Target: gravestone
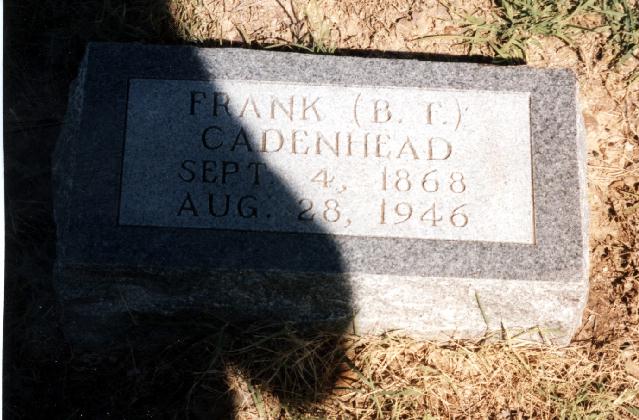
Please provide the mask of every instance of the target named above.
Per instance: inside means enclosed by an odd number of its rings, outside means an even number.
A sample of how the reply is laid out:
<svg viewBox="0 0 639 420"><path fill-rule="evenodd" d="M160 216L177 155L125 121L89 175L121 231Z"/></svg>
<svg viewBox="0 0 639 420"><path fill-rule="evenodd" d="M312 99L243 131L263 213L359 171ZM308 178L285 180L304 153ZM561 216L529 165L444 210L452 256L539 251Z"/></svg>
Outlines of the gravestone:
<svg viewBox="0 0 639 420"><path fill-rule="evenodd" d="M493 330L566 344L580 322L588 290L587 210L585 197L584 134L578 110L576 80L569 71L454 63L310 55L263 51L121 44L90 44L72 89L67 121L55 153L57 248L55 283L62 304L64 328L71 342L87 347L118 343L139 315L211 314L234 321L288 321L307 325L348 325L359 333L378 333L390 330L431 338L474 337Z"/></svg>

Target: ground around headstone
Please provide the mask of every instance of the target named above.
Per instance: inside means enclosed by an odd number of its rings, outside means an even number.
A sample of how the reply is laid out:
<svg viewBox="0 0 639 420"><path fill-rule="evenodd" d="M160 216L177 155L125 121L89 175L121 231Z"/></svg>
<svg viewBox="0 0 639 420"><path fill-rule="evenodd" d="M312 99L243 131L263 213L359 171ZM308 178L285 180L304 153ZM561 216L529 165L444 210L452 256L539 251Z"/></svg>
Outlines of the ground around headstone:
<svg viewBox="0 0 639 420"><path fill-rule="evenodd" d="M6 2L5 87L5 154L7 237L5 323L5 417L37 419L170 417L210 418L216 390L235 395L234 417L345 417L372 418L400 416L465 417L513 416L558 418L569 414L576 418L604 416L626 418L637 412L637 352L639 283L636 276L639 263L637 224L639 146L637 134L639 103L637 52L618 62L636 29L636 1L581 2L583 7L568 10L563 2L548 2L544 14L528 14L528 4L520 3L511 11L517 19L505 20L508 4L480 0L440 2L362 2L358 0L302 2L262 1L195 2L188 0L163 1L18 0ZM220 349L217 337L185 356L175 346L162 357L146 358L128 348L119 361L110 360L78 368L78 353L71 352L58 330L58 308L50 285L55 242L52 211L50 154L63 123L69 83L75 77L88 39L235 46L287 50L310 50L324 54L376 56L527 64L537 68L570 68L577 74L587 134L590 217L590 292L582 326L569 347L527 345L512 339L490 344L483 339L432 343L395 334L345 338L348 367L341 365L339 382L322 403L305 404L300 412L226 368L210 369L209 359ZM225 389L210 383L216 372L229 379ZM540 27L554 32L541 36L533 30ZM253 359L252 347L245 347L246 359Z"/></svg>

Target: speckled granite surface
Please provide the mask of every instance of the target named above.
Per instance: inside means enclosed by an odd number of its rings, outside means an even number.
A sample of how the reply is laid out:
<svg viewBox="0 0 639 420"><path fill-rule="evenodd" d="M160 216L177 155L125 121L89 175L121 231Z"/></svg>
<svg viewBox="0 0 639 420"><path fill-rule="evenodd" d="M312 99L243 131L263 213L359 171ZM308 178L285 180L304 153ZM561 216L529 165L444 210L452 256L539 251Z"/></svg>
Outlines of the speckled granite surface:
<svg viewBox="0 0 639 420"><path fill-rule="evenodd" d="M585 198L585 143L577 102L576 80L569 71L408 60L387 60L231 49L205 49L124 44L91 44L71 93L67 122L54 156L56 187L55 213L58 235L55 284L60 297L67 334L78 346L93 346L116 342L125 335L131 313L163 314L208 312L232 318L287 320L305 322L336 322L342 326L352 318L358 332L380 332L391 328L429 337L467 337L503 327L513 331L539 326L547 339L565 344L579 324L588 291L587 206ZM529 93L534 231L534 244L333 235L319 228L315 234L238 231L119 225L118 217L129 79L211 80L216 78L330 85L406 87Z"/></svg>

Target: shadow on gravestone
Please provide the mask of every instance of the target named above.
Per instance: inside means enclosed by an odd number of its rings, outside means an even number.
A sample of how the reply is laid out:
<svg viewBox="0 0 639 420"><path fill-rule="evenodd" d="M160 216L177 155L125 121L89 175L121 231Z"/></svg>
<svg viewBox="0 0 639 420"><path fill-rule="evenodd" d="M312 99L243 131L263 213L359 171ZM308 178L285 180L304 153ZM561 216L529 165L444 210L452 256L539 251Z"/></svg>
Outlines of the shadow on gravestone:
<svg viewBox="0 0 639 420"><path fill-rule="evenodd" d="M255 106L251 98L217 85L211 63L200 63L197 50L179 47L150 49L136 57L135 46L122 58L118 46L91 47L70 101L67 126L55 151L54 166L57 187L56 220L59 227L56 284L63 311L63 326L74 348L128 350L137 362L159 358L151 379L135 368L128 374L164 385L178 381L175 391L186 396L186 415L222 418L232 416L233 402L225 372L230 366L243 373L246 380L275 394L288 407L300 406L322 396L331 386L339 361L339 336L352 317L351 290L339 250L331 235L308 214L307 201L289 188L286 171L274 170L269 160L263 160L266 138L252 134L262 127L250 127L235 115L242 105ZM286 91L273 91L268 110L272 118L294 119L301 99ZM131 406L158 413L167 411L163 394L139 394ZM186 360L192 381L173 377L179 364ZM304 233L287 231L287 220L305 220ZM126 127L111 124L124 118L119 112L126 112ZM122 166L108 167L104 162L114 162L112 152ZM126 107L115 106L120 99L127 97ZM119 197L118 213L110 212ZM283 138L276 135L267 141L276 143ZM301 165L292 155L290 165ZM87 229L77 235L67 233Z"/></svg>
<svg viewBox="0 0 639 420"><path fill-rule="evenodd" d="M380 61L368 71L359 63L334 72L346 58L284 56L272 53L219 52L209 54L235 59L234 68L260 70L251 57L267 57L273 78L285 82L281 74L312 83L356 80L374 87L383 84L457 90L459 96L470 90L475 110L490 111L492 123L474 126L489 131L498 126L516 131L500 140L501 159L493 159L491 142L468 143L467 158L478 179L491 180L494 164L500 161L512 190L497 188L475 197L485 215L454 241L437 241L469 221L450 208L447 229L427 240L377 239L323 235L319 225L313 234L268 233L247 229L242 233L176 223L177 214L194 218L194 209L207 214L206 189L183 205L192 181L179 180L179 173L188 179L196 163L205 168L197 150L199 134L177 133L174 137L195 139L190 158L179 149L161 153L127 152L124 166L143 176L168 157L159 180L124 177L125 200L118 203L122 155L118 138L124 131L126 80L117 75L152 76L160 83L129 97L136 101L166 85L167 73L175 79L207 80L218 76L206 73L212 60L201 63L196 53L184 57L185 48L155 49L156 53L123 59L118 53L109 55L87 73L92 76L85 109L70 107L70 118L82 112L84 128L77 136L67 131L58 148L58 180L73 181L73 188L61 188L55 215L73 230L59 229L57 283L68 338L74 343L93 344L98 351L93 365L88 354L64 353L54 341L59 337L32 321L52 318L50 282L53 235L50 221L49 164L45 162L57 130L56 121L47 121L47 105L66 95L66 86L49 91L33 86L23 65L12 66L11 77L23 77L22 89L7 89L29 97L22 106L11 107L8 152L8 224L11 228L7 264L9 344L10 414L20 411L23 418L82 417L200 416L224 417L233 411L224 369L234 364L256 383L265 382L278 394L303 404L306 389L312 397L325 383L313 369L287 370L298 366L299 335L271 325L292 320L314 321L313 310L350 312L349 282L338 277L327 283L324 278L347 268L355 273L386 274L351 278L359 296L368 299L358 314L364 330L378 321L384 327L431 331L454 323L454 331L470 337L486 330L541 326L566 344L579 321L587 290L587 234L583 160L583 129L577 114L575 76L563 70L505 69L395 60ZM65 4L32 3L25 16L53 14L56 25L71 25L75 15L75 26L100 24L105 16L122 16L121 27L138 29L150 15L139 10L165 2L138 1L117 3L118 11L104 10L104 3L69 0ZM29 51L29 58L40 64L29 70L55 84L51 63L29 50L45 41L58 42L55 26L46 19L24 26L53 32L9 49ZM299 212L287 170L272 179L290 213ZM169 222L156 214L136 221L141 211L152 208L153 199L164 197L175 203ZM331 373L331 354L340 353L335 341L327 340L320 358ZM180 102L182 116L189 117L187 96L155 107L155 111ZM189 125L181 121L145 131L163 134ZM509 102L495 101L490 92L509 93L498 97L516 99L511 115ZM323 331L305 329L305 338L321 340ZM274 267L302 275L294 278L267 270ZM394 213L408 221L413 211L401 211L397 204ZM11 297L20 287L24 305L16 304ZM135 121L147 121L143 100ZM248 151L239 132L229 138ZM117 40L121 37L84 35L79 38ZM154 195L147 188L158 184L167 186ZM91 15L83 21L71 5ZM51 397L46 408L33 402ZM110 359L110 347L118 347L119 354ZM380 216L385 217L386 202L381 200ZM321 279L310 278L315 271L325 273ZM474 185L492 188L492 182L481 182ZM116 207L125 212L119 224ZM305 317L296 312L303 301ZM359 203L378 203L363 196ZM29 270L29 262L36 262L38 270ZM273 72L275 65L290 73ZM346 116L341 106L331 110ZM69 172L69 160L79 163ZM28 207L41 205L39 214ZM394 222L392 234L402 229ZM199 398L207 392L216 399ZM473 235L480 226L485 234Z"/></svg>
<svg viewBox="0 0 639 420"><path fill-rule="evenodd" d="M308 217L305 228L309 233L251 231L250 224L254 219L299 218L309 210L303 206L309 199L300 197L287 186L286 173L273 170L269 161L263 161L257 151L265 147L263 138L250 135L255 131L233 113L252 100L213 82L174 81L184 76L166 74L167 81L153 80L153 86L169 85L167 90L156 93L150 85L128 93L128 129L145 137L141 143L171 141L181 144L168 147L173 153L162 157L160 151L146 160L143 154L129 156L124 151L123 166L135 165L122 181L129 193L122 192L120 217L136 224L136 212L143 214L151 203L144 191L146 179L163 176L154 168L168 168L173 162L175 182L167 187L167 196L179 199L162 209L174 212L168 218L153 212L162 225L185 224L181 227L122 226L125 238L129 229L136 249L151 230L163 230L160 255L164 266L158 269L151 267L133 275L123 272L102 277L87 290L85 272L72 287L87 293L79 299L93 299L96 313L108 306L113 312L109 318L102 311L91 323L110 331L109 338L127 343L134 353L151 354L155 348L163 348L161 355L163 369L154 372L157 381L173 374L174 364L171 360L199 357L208 364L184 390L190 413L220 417L232 414L232 393L224 371L230 367L240 371L248 381L272 392L290 409L317 399L330 389L340 358L339 333L345 329L352 315L350 288L338 247L328 232ZM234 217L244 231L239 234L206 228L210 221ZM269 114L286 118L288 91L276 92L281 101L270 102ZM233 266L216 272L219 267L198 265L199 258L207 262L206 253L215 253L222 266ZM114 326L129 321L129 328L122 336L111 335ZM79 306L78 326L91 310L91 304ZM171 60L171 50L158 50L157 60ZM192 269L183 270L170 267L172 261L192 265ZM196 50L189 50L192 59L181 56L187 64L197 62ZM198 242L205 236L220 239L213 248L211 241ZM208 74L210 70L202 63L203 69L188 72ZM77 315L67 308L67 319L74 320ZM267 271L277 260L279 271ZM193 117L195 122L179 123Z"/></svg>
<svg viewBox="0 0 639 420"><path fill-rule="evenodd" d="M69 1L52 5L24 2L11 8L14 34L25 19L33 19L32 33L19 35L13 49L11 95L6 99L12 103L16 121L6 127L8 171L8 220L15 229L8 239L7 273L10 303L6 320L12 337L7 339L6 377L8 402L4 412L17 418L100 418L124 416L220 417L232 414L232 399L225 376L226 365L241 369L253 383L261 383L289 403L303 404L330 387L340 350L338 346L339 334L324 334L324 329L300 328L264 311L257 323L237 316L230 323L223 312L190 312L186 306L166 316L127 308L130 329L120 339L121 350L90 353L69 352L49 323L55 312L51 306L49 286L53 243L48 155L58 135L65 104L61 100L67 93L66 79L75 69L75 53L85 37L122 40L115 30L106 34L91 26L100 24L96 16L106 17L105 26L118 27L117 22L109 23L119 10L103 10L103 2ZM302 265L305 253L315 253L322 258L322 270L338 273L343 269L339 251L328 235L314 235L313 246L302 249L296 241L278 244ZM327 296L318 295L317 284L302 284L289 280L274 281L280 289L269 291L280 296L290 293L292 302L299 296L306 296L314 308L321 310L329 308ZM143 284L171 299L181 277L160 278L128 278L130 286ZM350 292L346 279L324 282L325 289L347 302ZM125 21L118 24L147 26L147 16L129 7ZM287 189L285 180L275 178L280 187L280 198L295 207L297 197ZM160 349L148 345L152 336L173 341ZM318 347L311 355L302 344L310 340ZM163 9L164 1L147 1L149 8ZM117 333L107 324L102 325L105 334ZM31 91L42 94L38 101L25 93ZM127 293L127 284L121 284L117 292ZM33 309L39 305L46 314L37 314ZM46 66L47 77L38 77ZM152 35L154 28L144 28ZM28 50L39 54L19 53Z"/></svg>

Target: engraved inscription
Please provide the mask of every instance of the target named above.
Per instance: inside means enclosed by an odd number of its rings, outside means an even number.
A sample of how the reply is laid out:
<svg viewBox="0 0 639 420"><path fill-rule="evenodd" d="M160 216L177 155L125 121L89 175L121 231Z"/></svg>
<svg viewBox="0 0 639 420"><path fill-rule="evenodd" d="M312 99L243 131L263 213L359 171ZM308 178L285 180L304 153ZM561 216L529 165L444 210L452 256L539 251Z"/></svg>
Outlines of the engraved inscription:
<svg viewBox="0 0 639 420"><path fill-rule="evenodd" d="M339 235L534 243L529 93L439 90L412 88L305 85L292 83L225 80L195 81L130 79L124 143L119 225L126 226L178 227L306 233L323 232Z"/></svg>

